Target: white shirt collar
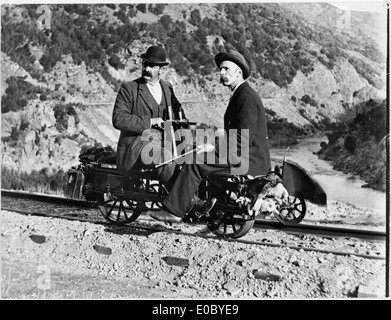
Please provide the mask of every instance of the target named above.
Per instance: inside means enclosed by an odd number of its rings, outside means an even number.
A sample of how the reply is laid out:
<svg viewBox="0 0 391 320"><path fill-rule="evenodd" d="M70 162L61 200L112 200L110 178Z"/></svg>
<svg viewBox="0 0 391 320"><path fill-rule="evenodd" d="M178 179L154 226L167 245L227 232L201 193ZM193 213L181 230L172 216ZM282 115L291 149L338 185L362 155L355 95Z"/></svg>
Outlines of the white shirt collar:
<svg viewBox="0 0 391 320"><path fill-rule="evenodd" d="M152 87L158 87L156 86L160 85L160 79L159 77L158 81L154 82L156 83L149 82L151 81L146 81L146 84Z"/></svg>
<svg viewBox="0 0 391 320"><path fill-rule="evenodd" d="M160 104L162 100L162 88L160 84L160 78L156 83L152 83L148 82L146 84L150 92L154 98L157 103Z"/></svg>

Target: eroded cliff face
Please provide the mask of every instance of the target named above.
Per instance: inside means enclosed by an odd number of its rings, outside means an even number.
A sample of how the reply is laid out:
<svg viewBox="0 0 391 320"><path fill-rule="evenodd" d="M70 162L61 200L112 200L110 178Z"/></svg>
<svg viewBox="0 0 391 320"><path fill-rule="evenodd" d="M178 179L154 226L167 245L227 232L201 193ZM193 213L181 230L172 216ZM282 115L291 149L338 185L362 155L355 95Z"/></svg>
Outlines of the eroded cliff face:
<svg viewBox="0 0 391 320"><path fill-rule="evenodd" d="M49 84L51 90L56 92L56 98L65 97L67 103L73 102L86 104L97 103L111 103L112 100L115 93L113 89L103 78L100 74L95 72L91 73L87 68L83 62L79 65L75 65L71 57L66 55L63 60L55 65L51 71L43 76L45 82Z"/></svg>
<svg viewBox="0 0 391 320"><path fill-rule="evenodd" d="M78 131L75 126L73 117L68 120L69 126L63 138L59 138L63 135L55 128L56 121L52 107L49 102L44 103L38 100L32 102L21 112L11 112L2 115L2 138L10 138L8 142L3 141L1 154L2 160L2 164L8 168L28 172L45 168L56 171L62 168L70 168L69 165L76 164L77 158L80 148L78 145L78 139L71 139L71 135ZM24 130L20 130L24 125L27 126Z"/></svg>
<svg viewBox="0 0 391 320"><path fill-rule="evenodd" d="M349 113L349 109L353 108L353 105L372 99L380 99L384 98L382 91L377 89L368 83L368 81L358 74L352 65L345 59L340 58L337 62L332 70L330 70L320 63L314 64L314 71L306 77L300 70L286 90L286 93L300 99L305 95L307 95L316 101L319 106L308 106L305 110L307 114L312 114L311 118L314 119L315 114L327 117L334 121L338 119L342 116Z"/></svg>
<svg viewBox="0 0 391 320"><path fill-rule="evenodd" d="M111 118L115 90L104 80L100 74L89 72L83 63L76 66L68 55L54 66L50 73L45 73L42 78L45 82L39 82L35 80L24 70L2 53L2 80L5 85L5 79L11 76L24 76L26 81L38 86L45 87L51 89L51 95L44 101L37 99L29 101L26 107L20 111L3 113L1 119L2 144L1 159L4 166L25 172L46 168L50 171L67 170L78 163L78 156L83 145L93 145L98 142L104 145L115 145L118 140L119 132L112 127ZM59 121L55 116L55 107L64 103L83 104L82 108L75 105L76 115L67 115L61 120L62 126L58 125ZM2 87L2 96L6 88Z"/></svg>

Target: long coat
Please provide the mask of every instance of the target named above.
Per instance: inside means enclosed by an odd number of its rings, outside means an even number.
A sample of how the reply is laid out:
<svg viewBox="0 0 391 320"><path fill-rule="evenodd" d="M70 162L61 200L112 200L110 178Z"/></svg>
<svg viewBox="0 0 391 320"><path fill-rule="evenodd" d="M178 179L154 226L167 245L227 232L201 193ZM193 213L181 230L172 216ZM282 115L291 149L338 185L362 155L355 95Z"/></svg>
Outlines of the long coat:
<svg viewBox="0 0 391 320"><path fill-rule="evenodd" d="M172 106L174 117L178 117L179 110L183 111L180 103L174 94L172 86L168 82L161 79L160 82L163 91L162 102L159 106L149 90L143 78L139 78L131 82L123 83L117 95L113 111L112 121L115 128L121 131L118 143L117 152L117 165L118 169L126 173L133 167L139 156L144 145L149 142L141 141L141 136L143 131L150 128L150 118L161 117L164 121L167 117L167 106Z"/></svg>
<svg viewBox="0 0 391 320"><path fill-rule="evenodd" d="M271 167L270 155L268 141L267 124L264 107L261 99L256 91L245 81L236 89L229 103L224 116L224 129L229 135L229 129L248 129L249 135L248 139L249 153L248 158L242 155L242 161L248 161L249 163L247 174L255 176L266 174L270 171ZM232 162L234 154L229 150L228 162ZM240 138L238 138L238 143L240 143Z"/></svg>
<svg viewBox="0 0 391 320"><path fill-rule="evenodd" d="M222 171L229 169L232 175L250 175L254 176L267 174L271 168L267 131L267 125L264 107L260 98L254 89L252 89L248 83L244 81L235 91L226 110L224 117L224 127L228 140L222 139L218 144L214 153L218 158L215 164L211 164L203 163L184 165L175 182L169 194L163 202L168 209L177 216L182 217L189 207L196 191L203 178L207 175ZM243 134L237 137L236 133L233 138L230 129L236 129L238 134L243 129L248 129L248 139L245 139ZM247 155L241 152L240 156L235 156L235 153L239 153L241 142L248 143L248 151ZM234 150L230 150L231 143L235 143L239 141L239 145ZM223 147L228 143L228 148Z"/></svg>

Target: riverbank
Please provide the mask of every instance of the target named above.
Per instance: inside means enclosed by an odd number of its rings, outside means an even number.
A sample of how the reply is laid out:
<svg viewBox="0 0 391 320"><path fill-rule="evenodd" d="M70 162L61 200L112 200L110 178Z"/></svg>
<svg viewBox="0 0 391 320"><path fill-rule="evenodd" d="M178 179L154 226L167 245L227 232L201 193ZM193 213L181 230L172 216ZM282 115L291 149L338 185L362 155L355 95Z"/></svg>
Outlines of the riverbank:
<svg viewBox="0 0 391 320"><path fill-rule="evenodd" d="M323 159L332 163L334 169L342 172L346 174L352 174L360 176L360 178L366 182L362 187L386 192L387 184L387 168L389 165L387 159L385 144L380 145L374 141L370 141L362 144L353 152L348 151L344 146L346 140L341 139L333 144L320 149L317 153L320 159Z"/></svg>
<svg viewBox="0 0 391 320"><path fill-rule="evenodd" d="M321 145L327 143L327 137L313 137L301 140L300 139L299 143L288 148L272 148L271 153L272 163L281 163L286 158L298 164L322 186L326 193L328 201L340 201L345 202L354 206L359 206L368 210L373 210L385 217L386 211L386 193L382 191L376 190L369 188L363 188L367 182L363 180L357 175L335 170L332 163L321 158L317 154Z"/></svg>
<svg viewBox="0 0 391 320"><path fill-rule="evenodd" d="M385 192L387 187L387 168L389 165L388 161L387 146L390 142L386 124L387 118L386 101L378 102L371 100L357 107L363 110L351 121L346 123L342 122L337 124L330 125L329 132L326 133L328 139L327 143L322 144L321 148L317 154L320 158L331 162L335 170L360 176L367 183L362 187L371 188Z"/></svg>

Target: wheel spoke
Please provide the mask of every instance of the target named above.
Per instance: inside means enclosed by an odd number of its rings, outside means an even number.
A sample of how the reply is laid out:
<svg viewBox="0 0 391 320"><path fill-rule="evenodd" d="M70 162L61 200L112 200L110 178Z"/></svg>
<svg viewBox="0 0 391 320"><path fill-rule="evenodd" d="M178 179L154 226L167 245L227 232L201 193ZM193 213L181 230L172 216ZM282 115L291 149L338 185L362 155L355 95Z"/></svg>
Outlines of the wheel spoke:
<svg viewBox="0 0 391 320"><path fill-rule="evenodd" d="M142 211L142 209L138 204L138 202L130 199L118 198L113 199L104 201L103 199L98 205L98 209L104 218L110 222L119 225L121 225L132 222L138 218Z"/></svg>
<svg viewBox="0 0 391 320"><path fill-rule="evenodd" d="M284 222L291 224L296 224L302 221L305 215L306 211L306 205L304 199L296 196L297 197L289 197L287 206L282 207L279 211L275 216L280 223L284 224Z"/></svg>
<svg viewBox="0 0 391 320"><path fill-rule="evenodd" d="M115 200L115 201L108 211L107 214L107 216L110 216L112 211L115 207L118 201L119 200Z"/></svg>
<svg viewBox="0 0 391 320"><path fill-rule="evenodd" d="M133 210L134 204L128 200L125 200L131 210L132 208Z"/></svg>
<svg viewBox="0 0 391 320"><path fill-rule="evenodd" d="M226 212L218 210L213 213L214 218L207 223L209 230L219 237L224 238L239 238L246 234L250 230L254 223L255 219L251 220L244 219L243 217L236 212Z"/></svg>
<svg viewBox="0 0 391 320"><path fill-rule="evenodd" d="M121 210L123 207L123 203L121 200L120 205L118 211L116 220L119 221L120 221Z"/></svg>
<svg viewBox="0 0 391 320"><path fill-rule="evenodd" d="M128 216L125 209L125 206L123 206L123 210L125 218L125 220L128 220Z"/></svg>

